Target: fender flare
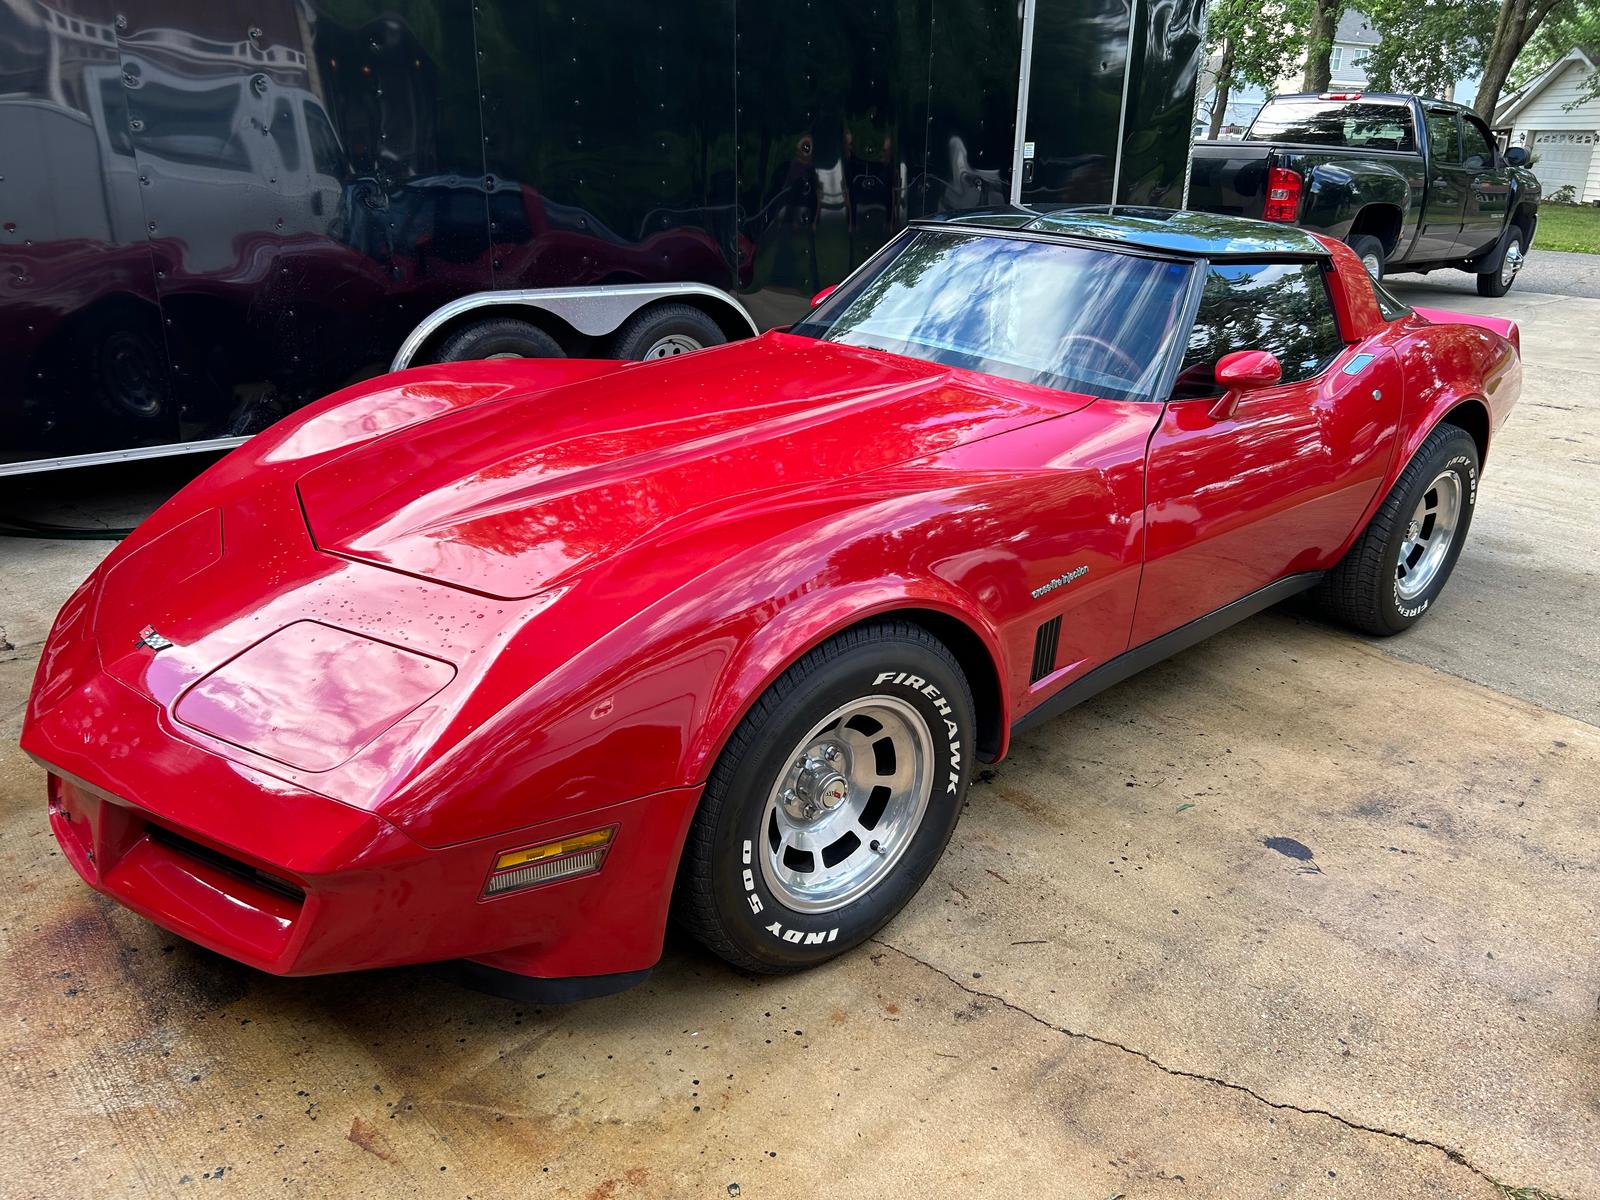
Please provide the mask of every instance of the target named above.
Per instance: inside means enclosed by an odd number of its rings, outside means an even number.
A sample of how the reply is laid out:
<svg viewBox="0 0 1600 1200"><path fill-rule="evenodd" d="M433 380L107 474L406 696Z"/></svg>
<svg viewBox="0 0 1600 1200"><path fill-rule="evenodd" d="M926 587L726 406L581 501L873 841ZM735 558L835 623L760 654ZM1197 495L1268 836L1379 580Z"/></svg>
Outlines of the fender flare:
<svg viewBox="0 0 1600 1200"><path fill-rule="evenodd" d="M390 373L407 368L426 343L445 326L468 313L479 310L532 309L551 314L586 336L597 337L612 333L640 309L663 300L692 298L709 303L724 314L724 325L755 336L761 331L740 301L726 291L706 284L704 283L623 284L475 292L450 301L425 317L405 339L389 367Z"/></svg>
<svg viewBox="0 0 1600 1200"><path fill-rule="evenodd" d="M788 606L743 643L714 681L699 733L687 748L678 770L681 778L703 784L733 733L760 696L802 656L844 630L878 618L907 614L906 620L917 623L916 613L931 613L960 623L976 640L988 657L999 709L994 715L999 733L993 751L976 756L996 761L1006 753L1013 704L998 631L955 589L934 579L915 582L880 580L844 592L819 593L816 603ZM981 704L979 689L974 685L975 703ZM980 727L985 714L977 713Z"/></svg>
<svg viewBox="0 0 1600 1200"><path fill-rule="evenodd" d="M1339 551L1334 561L1340 560L1366 529L1378 510L1387 499L1399 478L1422 444L1452 414L1466 408L1480 409L1485 433L1480 455L1480 472L1487 453L1489 432L1492 428L1492 411L1484 398L1474 393L1444 395L1430 402L1426 414L1405 437L1405 441L1397 447L1387 470L1361 518Z"/></svg>

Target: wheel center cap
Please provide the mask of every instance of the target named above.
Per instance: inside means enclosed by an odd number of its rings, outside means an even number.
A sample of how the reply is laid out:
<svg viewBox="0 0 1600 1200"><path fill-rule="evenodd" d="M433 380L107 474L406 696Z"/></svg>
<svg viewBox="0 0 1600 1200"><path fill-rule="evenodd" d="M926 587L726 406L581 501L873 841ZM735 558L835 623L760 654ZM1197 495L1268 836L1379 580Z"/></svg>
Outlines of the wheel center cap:
<svg viewBox="0 0 1600 1200"><path fill-rule="evenodd" d="M824 782L820 791L819 799L826 810L833 810L845 801L848 795L848 782L841 776L836 774Z"/></svg>
<svg viewBox="0 0 1600 1200"><path fill-rule="evenodd" d="M1409 541L1415 541L1420 537L1421 531L1421 522L1413 518L1409 523L1406 529L1406 539Z"/></svg>

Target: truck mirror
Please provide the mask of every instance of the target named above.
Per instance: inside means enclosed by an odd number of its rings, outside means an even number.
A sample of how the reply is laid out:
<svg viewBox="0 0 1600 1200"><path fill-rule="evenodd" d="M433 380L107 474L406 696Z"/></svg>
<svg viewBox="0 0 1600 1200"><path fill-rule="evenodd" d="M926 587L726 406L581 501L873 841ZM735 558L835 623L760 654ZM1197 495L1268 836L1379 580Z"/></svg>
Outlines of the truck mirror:
<svg viewBox="0 0 1600 1200"><path fill-rule="evenodd" d="M1530 160L1529 152L1523 146L1512 146L1505 152L1505 160L1508 165L1515 167L1525 167Z"/></svg>

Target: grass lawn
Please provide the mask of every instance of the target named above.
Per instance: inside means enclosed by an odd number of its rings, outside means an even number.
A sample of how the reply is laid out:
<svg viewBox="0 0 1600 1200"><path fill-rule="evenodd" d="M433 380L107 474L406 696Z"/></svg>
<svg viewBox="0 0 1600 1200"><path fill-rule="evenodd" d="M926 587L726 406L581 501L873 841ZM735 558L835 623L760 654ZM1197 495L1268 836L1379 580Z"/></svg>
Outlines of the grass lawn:
<svg viewBox="0 0 1600 1200"><path fill-rule="evenodd" d="M1589 205L1560 205L1544 203L1540 205L1538 225L1534 241L1535 248L1600 254L1600 207Z"/></svg>

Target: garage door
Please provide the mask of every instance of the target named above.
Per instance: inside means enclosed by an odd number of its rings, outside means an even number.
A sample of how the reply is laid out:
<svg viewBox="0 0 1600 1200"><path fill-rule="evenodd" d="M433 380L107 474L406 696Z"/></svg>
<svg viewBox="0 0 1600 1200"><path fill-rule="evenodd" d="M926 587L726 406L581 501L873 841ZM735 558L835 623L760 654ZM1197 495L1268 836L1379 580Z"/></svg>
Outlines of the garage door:
<svg viewBox="0 0 1600 1200"><path fill-rule="evenodd" d="M1534 134L1532 149L1538 160L1533 166L1546 198L1561 187L1571 185L1577 198L1582 200L1597 134L1592 131L1541 131Z"/></svg>

